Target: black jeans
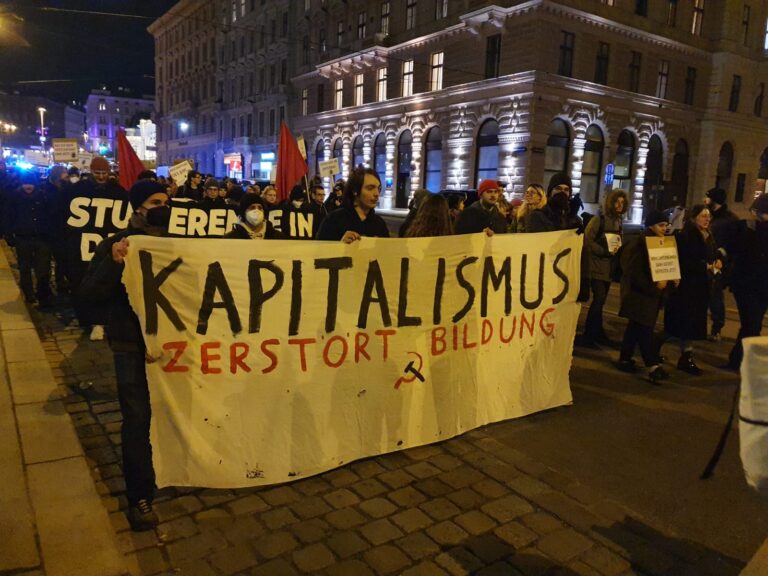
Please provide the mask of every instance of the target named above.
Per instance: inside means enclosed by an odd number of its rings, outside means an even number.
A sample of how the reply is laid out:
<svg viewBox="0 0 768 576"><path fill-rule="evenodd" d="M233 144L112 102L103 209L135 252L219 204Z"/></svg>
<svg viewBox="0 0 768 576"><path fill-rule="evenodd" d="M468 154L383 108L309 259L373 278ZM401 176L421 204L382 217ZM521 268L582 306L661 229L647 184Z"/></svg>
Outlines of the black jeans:
<svg viewBox="0 0 768 576"><path fill-rule="evenodd" d="M120 407L123 418L121 433L122 446L123 473L125 480L128 503L134 505L141 499L153 500L155 487L155 475L152 459L152 450L149 437L151 414L151 408L145 366L145 357L143 353L133 352L114 352L114 359Z"/></svg>
<svg viewBox="0 0 768 576"><path fill-rule="evenodd" d="M729 355L729 366L736 368L740 367L743 356L743 350L742 339L748 337L759 336L761 332L763 319L768 308L768 299L755 293L746 293L738 291L734 293L740 320L740 329L737 337L737 341Z"/></svg>
<svg viewBox="0 0 768 576"><path fill-rule="evenodd" d="M624 335L620 355L620 360L625 361L631 360L634 354L635 348L639 345L643 360L646 367L650 367L660 363L659 354L659 344L654 340L653 327L644 325L629 319Z"/></svg>
<svg viewBox="0 0 768 576"><path fill-rule="evenodd" d="M592 279L590 283L592 294L592 301L587 314L584 333L587 338L592 339L600 339L605 337L605 333L603 325L603 309L610 287L610 281Z"/></svg>
<svg viewBox="0 0 768 576"><path fill-rule="evenodd" d="M43 301L49 298L51 293L50 287L51 265L51 251L47 242L38 237L27 236L29 237L16 237L16 252L20 276L20 287L26 299L30 300L36 296L38 300ZM36 293L33 285L32 274L34 269L36 283Z"/></svg>
<svg viewBox="0 0 768 576"><path fill-rule="evenodd" d="M724 291L722 274L716 274L713 278L710 290L710 295L709 306L711 314L712 324L711 331L713 334L721 331L725 323L725 314Z"/></svg>

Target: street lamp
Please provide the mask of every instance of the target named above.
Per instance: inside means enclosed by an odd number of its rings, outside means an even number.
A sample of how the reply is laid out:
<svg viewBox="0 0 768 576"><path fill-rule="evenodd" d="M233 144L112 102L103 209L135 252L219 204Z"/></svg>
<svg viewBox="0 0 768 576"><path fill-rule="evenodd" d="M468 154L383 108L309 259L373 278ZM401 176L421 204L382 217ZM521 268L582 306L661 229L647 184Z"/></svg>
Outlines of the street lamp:
<svg viewBox="0 0 768 576"><path fill-rule="evenodd" d="M185 121L181 121L179 124L179 128L182 133L185 134L188 132L189 128L189 123Z"/></svg>
<svg viewBox="0 0 768 576"><path fill-rule="evenodd" d="M46 140L45 134L44 119L45 114L47 110L43 107L38 107L37 110L40 114L41 135L40 136L41 147L43 147Z"/></svg>
<svg viewBox="0 0 768 576"><path fill-rule="evenodd" d="M12 134L18 129L15 125L5 122L0 121L0 157L2 157L2 139L4 134Z"/></svg>

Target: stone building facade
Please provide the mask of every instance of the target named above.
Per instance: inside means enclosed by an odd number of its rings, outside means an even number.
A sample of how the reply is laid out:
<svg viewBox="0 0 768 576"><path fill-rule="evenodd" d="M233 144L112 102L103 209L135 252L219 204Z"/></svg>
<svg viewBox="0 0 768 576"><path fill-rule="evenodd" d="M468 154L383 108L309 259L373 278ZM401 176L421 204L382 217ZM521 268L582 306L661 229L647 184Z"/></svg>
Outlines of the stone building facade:
<svg viewBox="0 0 768 576"><path fill-rule="evenodd" d="M158 164L171 164L176 160L191 159L200 171L218 176L252 179L268 179L276 160L278 135L281 121L288 118L292 92L290 82L293 71L295 24L289 0L182 0L148 28L156 44L156 81L157 103L155 120L158 126Z"/></svg>
<svg viewBox="0 0 768 576"><path fill-rule="evenodd" d="M294 86L298 101L295 129L306 137L312 174L319 160L339 157L343 177L359 163L374 167L383 178L383 208L404 208L415 188L472 190L483 177L494 177L505 183L507 194L521 194L529 182L547 183L553 172L568 171L588 210L595 213L607 187L622 187L630 194L633 220L639 222L645 209L697 203L716 183L726 189L730 206L744 214L749 205L758 179L768 173L768 130L763 103L768 66L765 54L767 2L591 0L466 1L420 0L306 0L306 17L296 25L311 47L307 66L298 66Z"/></svg>
<svg viewBox="0 0 768 576"><path fill-rule="evenodd" d="M86 144L87 149L94 153L110 156L115 155L117 131L121 128L130 128L139 124L139 118L149 118L154 110L154 100L150 97L134 94L125 89L119 88L112 90L103 87L91 91L85 103L85 112L86 130L88 137Z"/></svg>

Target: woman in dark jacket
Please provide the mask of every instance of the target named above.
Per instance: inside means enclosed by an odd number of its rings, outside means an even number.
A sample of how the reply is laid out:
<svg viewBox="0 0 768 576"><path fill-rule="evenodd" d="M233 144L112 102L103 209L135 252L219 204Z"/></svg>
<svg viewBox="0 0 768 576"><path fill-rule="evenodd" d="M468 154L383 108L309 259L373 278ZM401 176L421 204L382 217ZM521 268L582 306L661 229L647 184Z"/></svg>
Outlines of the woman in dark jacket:
<svg viewBox="0 0 768 576"><path fill-rule="evenodd" d="M693 207L682 230L675 235L681 272L681 278L678 288L672 292L666 303L664 322L666 335L679 339L681 354L677 368L693 375L699 375L703 371L694 363L692 341L707 339L707 321L709 297L713 274L721 272L723 262L719 259L716 245L709 229L711 218L710 210L702 204Z"/></svg>
<svg viewBox="0 0 768 576"><path fill-rule="evenodd" d="M648 250L644 237L640 237L625 246L621 256L622 275L621 284L621 303L619 315L629 320L624 334L618 366L620 370L631 373L637 370L633 357L635 348L639 345L645 366L649 369L648 376L652 383L657 383L670 377L662 366L658 351L658 346L654 344L653 332L658 316L663 294L667 287L667 281L656 282L652 280ZM668 224L666 219L660 211L652 211L645 217L646 235L664 237Z"/></svg>

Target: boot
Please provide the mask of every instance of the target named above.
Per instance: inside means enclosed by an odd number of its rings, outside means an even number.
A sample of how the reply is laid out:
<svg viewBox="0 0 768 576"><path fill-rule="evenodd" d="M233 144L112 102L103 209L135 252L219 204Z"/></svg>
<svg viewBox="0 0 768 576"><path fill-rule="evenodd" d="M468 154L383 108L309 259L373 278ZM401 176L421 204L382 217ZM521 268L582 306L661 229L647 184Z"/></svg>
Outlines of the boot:
<svg viewBox="0 0 768 576"><path fill-rule="evenodd" d="M698 376L702 374L702 370L697 366L693 359L693 351L685 351L680 357L677 366L678 369L683 371L689 374Z"/></svg>

